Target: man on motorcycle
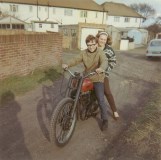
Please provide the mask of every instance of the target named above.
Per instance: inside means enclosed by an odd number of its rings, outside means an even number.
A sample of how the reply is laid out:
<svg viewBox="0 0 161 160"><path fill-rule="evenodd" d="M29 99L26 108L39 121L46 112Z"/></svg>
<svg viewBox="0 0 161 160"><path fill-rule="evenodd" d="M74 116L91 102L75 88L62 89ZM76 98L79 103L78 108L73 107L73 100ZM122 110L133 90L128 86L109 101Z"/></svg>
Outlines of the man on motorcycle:
<svg viewBox="0 0 161 160"><path fill-rule="evenodd" d="M108 127L108 121L107 108L107 104L105 103L104 96L104 82L105 74L103 73L107 66L106 56L105 55L102 50L99 49L97 43L96 37L95 37L92 35L88 35L85 42L86 42L87 47L88 48L84 50L75 58L74 58L71 60L66 64L62 64L62 68L65 69L76 65L82 62L84 65L85 69L85 73L87 73L95 71L96 73L96 74L90 77L94 85L94 87L95 93L97 98L101 113L101 117L102 121L101 130L106 130Z"/></svg>

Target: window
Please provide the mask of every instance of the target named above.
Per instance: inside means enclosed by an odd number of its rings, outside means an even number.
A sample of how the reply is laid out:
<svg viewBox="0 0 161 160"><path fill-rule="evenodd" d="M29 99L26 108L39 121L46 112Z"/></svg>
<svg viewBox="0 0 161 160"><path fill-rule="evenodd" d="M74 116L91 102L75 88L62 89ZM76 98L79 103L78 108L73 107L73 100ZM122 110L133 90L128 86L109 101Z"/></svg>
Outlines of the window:
<svg viewBox="0 0 161 160"><path fill-rule="evenodd" d="M64 28L63 32L64 36L68 36L68 33L66 28Z"/></svg>
<svg viewBox="0 0 161 160"><path fill-rule="evenodd" d="M29 6L29 11L32 12L33 11L33 7L31 6Z"/></svg>
<svg viewBox="0 0 161 160"><path fill-rule="evenodd" d="M135 18L135 23L137 23L137 18Z"/></svg>
<svg viewBox="0 0 161 160"><path fill-rule="evenodd" d="M40 22L39 24L39 28L42 28L42 24Z"/></svg>
<svg viewBox="0 0 161 160"><path fill-rule="evenodd" d="M47 12L47 7L45 7L45 12Z"/></svg>
<svg viewBox="0 0 161 160"><path fill-rule="evenodd" d="M53 14L57 13L56 12L56 8L53 8Z"/></svg>
<svg viewBox="0 0 161 160"><path fill-rule="evenodd" d="M72 37L76 36L76 30L75 29L71 29L71 35Z"/></svg>
<svg viewBox="0 0 161 160"><path fill-rule="evenodd" d="M68 16L72 16L72 12L73 14L72 9L65 9L64 11L64 15Z"/></svg>
<svg viewBox="0 0 161 160"><path fill-rule="evenodd" d="M51 24L51 28L54 28L54 24Z"/></svg>
<svg viewBox="0 0 161 160"><path fill-rule="evenodd" d="M24 25L23 24L21 25L20 26L21 29L25 29Z"/></svg>
<svg viewBox="0 0 161 160"><path fill-rule="evenodd" d="M2 24L2 29L5 29L6 27L6 25L4 24Z"/></svg>
<svg viewBox="0 0 161 160"><path fill-rule="evenodd" d="M12 24L12 29L24 29L24 24Z"/></svg>
<svg viewBox="0 0 161 160"><path fill-rule="evenodd" d="M116 16L114 18L114 22L119 22L120 21L120 17Z"/></svg>
<svg viewBox="0 0 161 160"><path fill-rule="evenodd" d="M83 10L80 12L80 17L83 17L81 18L86 17L87 17L87 11Z"/></svg>
<svg viewBox="0 0 161 160"><path fill-rule="evenodd" d="M39 5L39 11L41 11L41 7Z"/></svg>
<svg viewBox="0 0 161 160"><path fill-rule="evenodd" d="M5 29L10 29L10 24L0 24L0 28Z"/></svg>
<svg viewBox="0 0 161 160"><path fill-rule="evenodd" d="M106 13L106 22L108 19L108 13ZM103 14L104 14L104 13L103 12Z"/></svg>
<svg viewBox="0 0 161 160"><path fill-rule="evenodd" d="M125 22L130 22L130 18L129 17L125 17L124 23Z"/></svg>
<svg viewBox="0 0 161 160"><path fill-rule="evenodd" d="M96 12L95 17L96 18L98 18L98 12Z"/></svg>
<svg viewBox="0 0 161 160"><path fill-rule="evenodd" d="M18 5L10 5L10 11L13 12L18 12Z"/></svg>
<svg viewBox="0 0 161 160"><path fill-rule="evenodd" d="M10 29L10 24L6 24L6 28L9 29Z"/></svg>
<svg viewBox="0 0 161 160"><path fill-rule="evenodd" d="M161 41L152 41L150 45L151 46L159 46L157 47L161 46Z"/></svg>

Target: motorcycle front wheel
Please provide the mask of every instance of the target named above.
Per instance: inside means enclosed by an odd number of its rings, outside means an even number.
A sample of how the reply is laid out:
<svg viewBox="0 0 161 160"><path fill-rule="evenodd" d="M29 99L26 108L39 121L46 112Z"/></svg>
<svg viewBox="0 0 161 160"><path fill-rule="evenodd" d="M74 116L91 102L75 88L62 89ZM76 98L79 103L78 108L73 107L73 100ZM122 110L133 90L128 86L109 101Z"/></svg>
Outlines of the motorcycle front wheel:
<svg viewBox="0 0 161 160"><path fill-rule="evenodd" d="M76 111L72 117L72 113L74 108L74 100L71 98L64 98L64 99L60 101L54 110L52 116L51 115L50 130L50 138L51 142L55 142L57 146L62 147L67 144L70 139L72 136L75 128L76 122Z"/></svg>

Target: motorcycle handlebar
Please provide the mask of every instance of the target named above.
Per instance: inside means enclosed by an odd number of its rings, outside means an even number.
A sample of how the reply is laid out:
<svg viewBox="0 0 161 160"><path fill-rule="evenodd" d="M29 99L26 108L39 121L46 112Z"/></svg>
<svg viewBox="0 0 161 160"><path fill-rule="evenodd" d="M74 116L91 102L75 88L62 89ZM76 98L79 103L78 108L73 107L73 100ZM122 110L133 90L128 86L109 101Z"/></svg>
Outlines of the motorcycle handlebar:
<svg viewBox="0 0 161 160"><path fill-rule="evenodd" d="M97 74L97 72L93 71L95 72L91 72L83 77L84 78L86 78L93 75ZM74 75L74 73L70 70L67 68L68 69L64 69L64 70L69 72L73 77L76 77L76 75ZM102 72L99 74L105 73L107 72Z"/></svg>

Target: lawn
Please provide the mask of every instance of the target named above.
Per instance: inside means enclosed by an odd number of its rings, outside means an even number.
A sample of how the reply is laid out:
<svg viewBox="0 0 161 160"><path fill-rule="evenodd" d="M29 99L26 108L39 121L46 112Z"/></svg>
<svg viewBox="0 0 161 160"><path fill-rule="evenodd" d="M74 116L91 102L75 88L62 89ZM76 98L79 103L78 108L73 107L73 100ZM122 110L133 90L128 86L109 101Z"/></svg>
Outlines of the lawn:
<svg viewBox="0 0 161 160"><path fill-rule="evenodd" d="M2 99L3 95L4 95L9 92L11 92L15 95L22 95L27 92L35 88L41 84L44 83L52 82L54 81L61 76L61 73L59 68L54 69L52 68L47 68L49 69L41 70L37 70L33 72L33 73L26 76L12 76L3 80L0 81L0 100Z"/></svg>

